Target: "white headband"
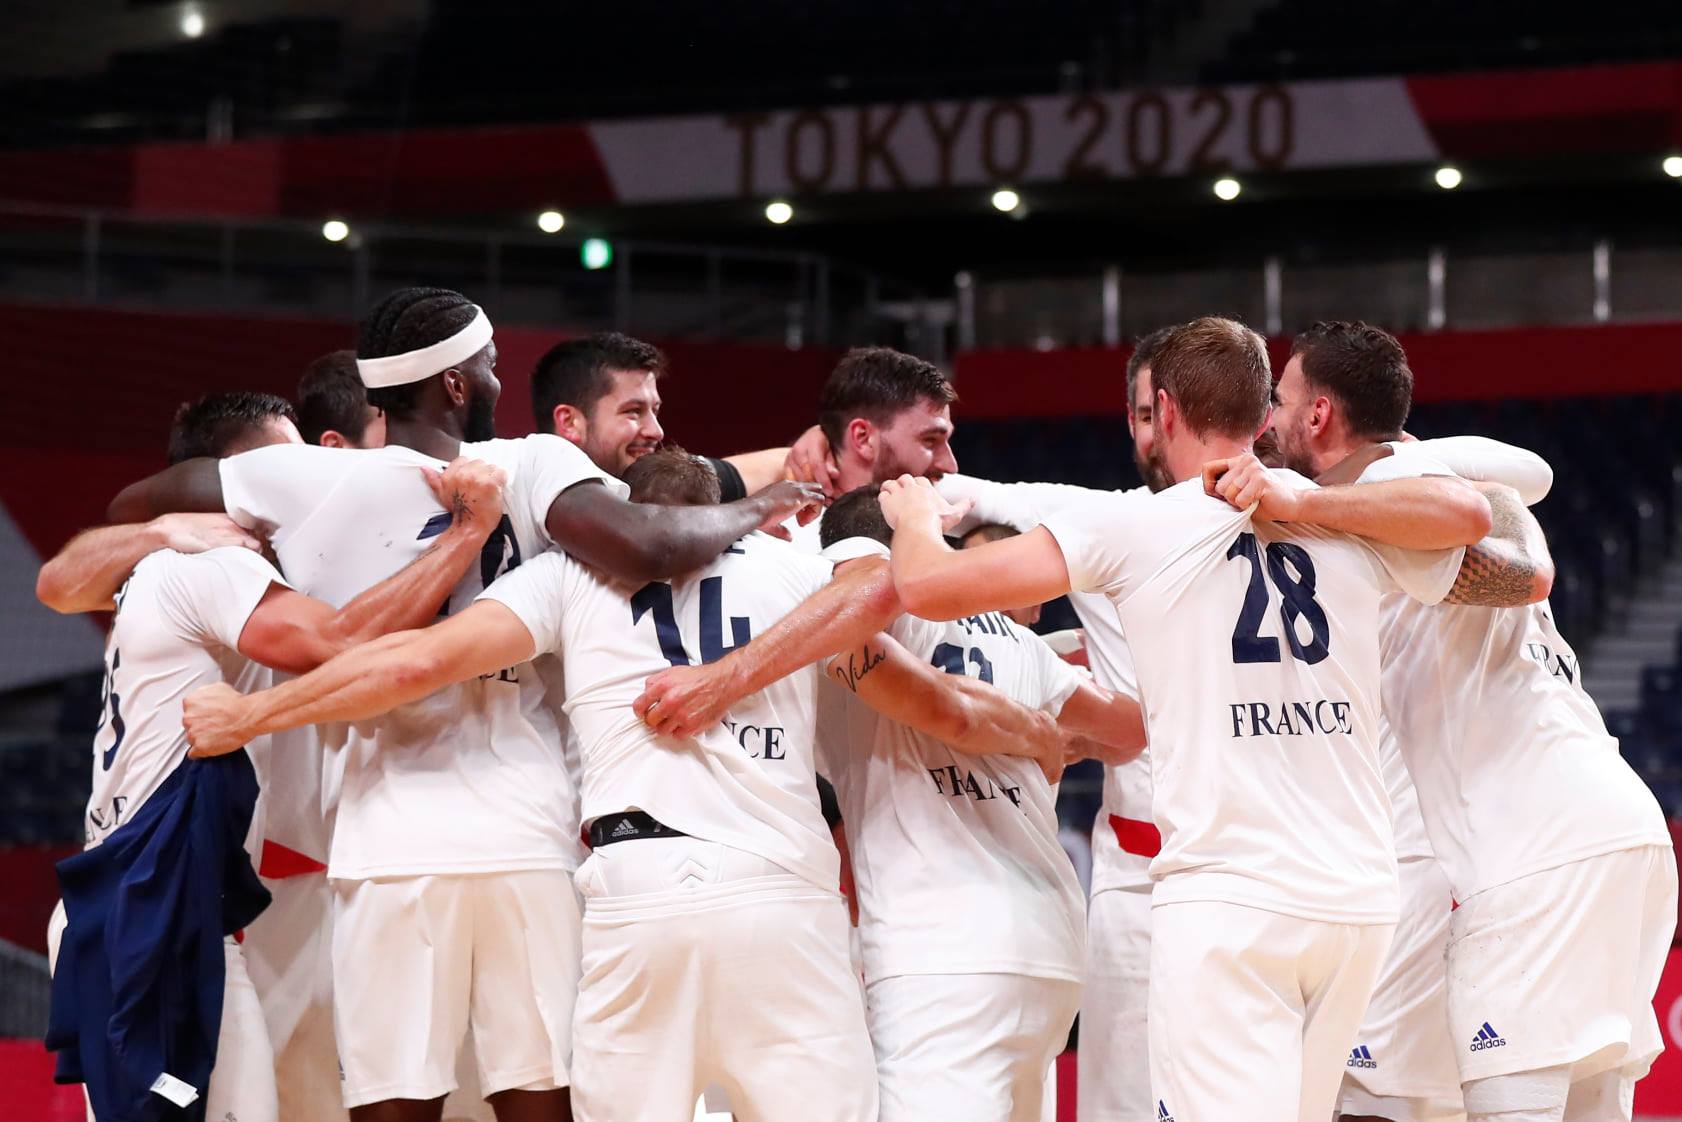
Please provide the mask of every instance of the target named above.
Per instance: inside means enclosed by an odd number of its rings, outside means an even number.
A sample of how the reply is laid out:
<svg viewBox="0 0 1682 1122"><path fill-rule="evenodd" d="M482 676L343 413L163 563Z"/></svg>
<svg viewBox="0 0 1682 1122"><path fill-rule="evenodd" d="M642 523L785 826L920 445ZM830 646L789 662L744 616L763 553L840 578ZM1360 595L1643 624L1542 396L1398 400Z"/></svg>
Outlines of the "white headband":
<svg viewBox="0 0 1682 1122"><path fill-rule="evenodd" d="M357 369L366 388L381 388L418 382L443 372L471 357L491 341L493 333L492 325L481 308L474 305L475 317L458 333L438 342L416 350L392 356L357 361Z"/></svg>

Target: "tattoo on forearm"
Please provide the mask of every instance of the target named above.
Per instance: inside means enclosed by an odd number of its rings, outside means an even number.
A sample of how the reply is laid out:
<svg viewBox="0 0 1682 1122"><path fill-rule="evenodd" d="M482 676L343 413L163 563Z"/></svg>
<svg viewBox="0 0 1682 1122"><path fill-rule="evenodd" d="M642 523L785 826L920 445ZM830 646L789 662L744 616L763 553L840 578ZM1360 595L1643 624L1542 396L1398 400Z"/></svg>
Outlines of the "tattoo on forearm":
<svg viewBox="0 0 1682 1122"><path fill-rule="evenodd" d="M1485 540L1468 548L1456 581L1444 602L1480 606L1510 606L1527 602L1538 569L1526 548L1528 513L1514 492L1503 490L1484 490L1492 511L1492 528Z"/></svg>
<svg viewBox="0 0 1682 1122"><path fill-rule="evenodd" d="M858 654L848 653L846 669L836 668L832 671L838 680L854 693L858 692L859 682L887 658L887 651L874 652L867 644Z"/></svg>

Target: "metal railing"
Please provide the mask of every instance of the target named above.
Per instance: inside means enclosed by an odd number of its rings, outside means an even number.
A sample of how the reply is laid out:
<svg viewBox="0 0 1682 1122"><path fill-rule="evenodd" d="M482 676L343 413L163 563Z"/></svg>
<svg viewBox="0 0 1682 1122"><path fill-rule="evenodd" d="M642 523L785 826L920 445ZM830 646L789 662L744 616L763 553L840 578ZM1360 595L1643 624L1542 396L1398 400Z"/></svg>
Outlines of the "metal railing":
<svg viewBox="0 0 1682 1122"><path fill-rule="evenodd" d="M384 291L410 283L453 287L474 296L496 319L529 325L631 330L662 338L734 338L777 343L790 347L886 342L943 358L945 306L913 285L809 253L640 241L612 241L610 261L591 269L581 259L582 235L358 222L340 242L327 241L319 224L299 220L137 216L125 213L0 201L0 294L66 302L289 312L355 319Z"/></svg>
<svg viewBox="0 0 1682 1122"><path fill-rule="evenodd" d="M1209 313L1233 315L1273 336L1290 332L1318 319L1364 319L1401 332L1585 323L1636 322L1682 318L1682 246L1618 245L1601 238L1573 250L1511 253L1462 252L1436 245L1411 256L1334 261L1268 256L1249 266L1173 271L1112 266L1078 273L1024 278L961 271L954 283L955 348L1013 346L1042 348L1116 344L1162 325Z"/></svg>

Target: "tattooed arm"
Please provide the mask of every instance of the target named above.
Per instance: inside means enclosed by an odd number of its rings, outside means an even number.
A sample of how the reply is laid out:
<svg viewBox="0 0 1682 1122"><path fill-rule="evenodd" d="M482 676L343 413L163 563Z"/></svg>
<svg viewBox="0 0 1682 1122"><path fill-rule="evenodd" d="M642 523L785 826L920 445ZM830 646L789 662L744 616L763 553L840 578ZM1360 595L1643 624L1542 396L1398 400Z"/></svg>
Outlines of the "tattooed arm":
<svg viewBox="0 0 1682 1122"><path fill-rule="evenodd" d="M1536 603L1546 599L1551 590L1555 570L1543 532L1515 490L1500 484L1479 483L1474 485L1489 501L1492 516L1491 531L1482 541L1468 547L1456 582L1443 602L1456 604L1501 607Z"/></svg>

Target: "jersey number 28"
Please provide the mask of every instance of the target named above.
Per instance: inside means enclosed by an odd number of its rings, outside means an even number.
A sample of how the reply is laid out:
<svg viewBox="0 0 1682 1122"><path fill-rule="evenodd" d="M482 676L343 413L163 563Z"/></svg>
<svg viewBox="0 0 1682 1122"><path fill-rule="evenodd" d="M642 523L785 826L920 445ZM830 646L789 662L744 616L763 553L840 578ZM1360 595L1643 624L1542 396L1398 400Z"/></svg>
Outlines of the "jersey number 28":
<svg viewBox="0 0 1682 1122"><path fill-rule="evenodd" d="M1316 581L1314 564L1305 550L1291 542L1271 542L1265 549L1267 576L1282 594L1281 614L1284 632L1293 655L1310 666L1329 656L1329 624L1324 611L1314 597ZM1278 638L1258 634L1266 613L1268 596L1263 574L1262 558L1256 536L1243 532L1227 551L1227 559L1247 558L1250 568L1250 577L1241 611L1232 636L1232 654L1234 663L1278 663L1282 659ZM1298 637L1297 620L1306 619L1312 636L1306 645Z"/></svg>

